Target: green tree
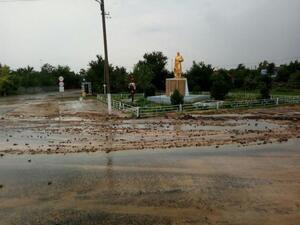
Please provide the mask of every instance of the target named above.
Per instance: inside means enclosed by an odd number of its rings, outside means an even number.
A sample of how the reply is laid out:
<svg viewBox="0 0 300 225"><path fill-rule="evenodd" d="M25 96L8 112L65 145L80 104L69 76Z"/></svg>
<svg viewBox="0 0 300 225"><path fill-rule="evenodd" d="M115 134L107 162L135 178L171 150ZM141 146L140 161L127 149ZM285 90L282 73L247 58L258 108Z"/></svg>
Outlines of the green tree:
<svg viewBox="0 0 300 225"><path fill-rule="evenodd" d="M250 81L246 78L250 76L251 71L244 66L246 65L241 64L240 63L236 69L234 69L230 70L229 73L231 75L233 82L233 88L239 89L241 88L245 88L245 83Z"/></svg>
<svg viewBox="0 0 300 225"><path fill-rule="evenodd" d="M284 83L288 82L288 81L290 77L291 71L290 73L289 69L287 65L281 65L279 69L277 77L276 76L276 81L279 82L284 82Z"/></svg>
<svg viewBox="0 0 300 225"><path fill-rule="evenodd" d="M53 66L49 64L45 64L41 67L40 76L40 85L44 87L51 86L57 86L58 78L56 74L55 76L55 72L56 68Z"/></svg>
<svg viewBox="0 0 300 225"><path fill-rule="evenodd" d="M211 96L216 100L224 100L227 94L228 94L231 87L231 79L228 74L225 70L220 70L215 73L214 73L212 77Z"/></svg>
<svg viewBox="0 0 300 225"><path fill-rule="evenodd" d="M137 86L138 91L141 91L146 95L151 95L151 93L146 93L151 89L155 89L155 88L152 82L154 78L154 73L149 65L143 61L139 61L135 66L133 72L134 76ZM147 97L149 96L145 96Z"/></svg>
<svg viewBox="0 0 300 225"><path fill-rule="evenodd" d="M128 74L125 68L123 67L114 67L112 68L111 69L111 77L110 75L111 81L111 86L112 92L117 93L123 92L127 92L128 88L128 84L129 82L128 78Z"/></svg>
<svg viewBox="0 0 300 225"><path fill-rule="evenodd" d="M157 89L155 90L161 90L161 91L165 89L165 81L168 76L170 76L170 74L166 69L167 62L168 58L161 52L151 52L153 53L148 53L144 54L143 58L144 59L137 64L141 62L145 64L151 71L152 72L147 74L151 75L151 81L152 85Z"/></svg>
<svg viewBox="0 0 300 225"><path fill-rule="evenodd" d="M290 78L288 82L289 82L290 87L296 88L300 88L300 71L296 72L290 75Z"/></svg>
<svg viewBox="0 0 300 225"><path fill-rule="evenodd" d="M272 83L272 79L270 75L263 75L262 77L261 75L260 90L260 98L263 99L269 99L271 98L270 91L271 93Z"/></svg>
<svg viewBox="0 0 300 225"><path fill-rule="evenodd" d="M87 71L83 70L81 70L80 75L81 73L80 79L81 79L85 78L87 81L92 82L92 89L93 93L103 93L104 91L104 69L105 61L102 57L102 56L97 55L97 59L90 62ZM126 92L128 88L128 74L125 68L123 67L114 67L111 65L109 65L110 82L111 90L112 93L122 92Z"/></svg>
<svg viewBox="0 0 300 225"><path fill-rule="evenodd" d="M33 67L28 66L26 67L17 69L17 71L16 72L19 78L20 82L20 86L23 87L27 88L30 87L35 87L40 86L40 84L38 74L34 69Z"/></svg>
<svg viewBox="0 0 300 225"><path fill-rule="evenodd" d="M180 94L180 92L176 89L172 95L171 96L171 104L173 105L177 105L184 104L184 96Z"/></svg>
<svg viewBox="0 0 300 225"><path fill-rule="evenodd" d="M10 68L9 67L4 65L3 67L0 63L0 77L7 76L10 74Z"/></svg>
<svg viewBox="0 0 300 225"><path fill-rule="evenodd" d="M207 66L204 62L196 63L194 60L192 67L187 71L186 76L188 80L191 90L195 92L200 91L209 91L211 86L211 77L214 71L214 69L211 65L207 64Z"/></svg>
<svg viewBox="0 0 300 225"><path fill-rule="evenodd" d="M257 70L250 70L248 74L247 72L245 79L244 77L244 81L243 88L246 90L255 90L257 89L259 84L260 74Z"/></svg>
<svg viewBox="0 0 300 225"><path fill-rule="evenodd" d="M262 62L259 65L258 70L260 71L265 69L266 70L267 70L268 75L274 75L276 67L275 63L271 63L266 60Z"/></svg>
<svg viewBox="0 0 300 225"><path fill-rule="evenodd" d="M89 63L89 67L86 73L86 80L90 82L92 82L92 89L93 93L103 93L104 75L104 64L105 62L102 56L97 55L96 57L97 59L92 61Z"/></svg>
<svg viewBox="0 0 300 225"><path fill-rule="evenodd" d="M18 88L18 83L16 77L12 72L11 74L10 68L7 66L1 66L0 69L0 96L5 96L7 95L16 93L16 92Z"/></svg>
<svg viewBox="0 0 300 225"><path fill-rule="evenodd" d="M297 59L296 61L292 62L290 62L289 66L288 64L288 69L291 74L296 72L299 71L300 71L300 61L299 63Z"/></svg>
<svg viewBox="0 0 300 225"><path fill-rule="evenodd" d="M63 66L59 65L53 72L57 82L60 76L64 77L64 84L66 89L76 89L80 88L81 84L81 79L79 75L77 75L72 71L71 71L70 67L66 66Z"/></svg>

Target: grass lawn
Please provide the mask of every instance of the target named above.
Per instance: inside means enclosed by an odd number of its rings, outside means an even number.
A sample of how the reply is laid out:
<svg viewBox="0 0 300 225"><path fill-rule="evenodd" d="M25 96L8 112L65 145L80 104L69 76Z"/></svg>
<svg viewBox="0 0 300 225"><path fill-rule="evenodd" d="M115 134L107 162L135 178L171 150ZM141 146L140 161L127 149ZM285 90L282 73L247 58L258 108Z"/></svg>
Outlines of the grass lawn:
<svg viewBox="0 0 300 225"><path fill-rule="evenodd" d="M227 99L226 100L238 101L241 100L246 100L257 99L260 95L259 90L232 90L228 95ZM300 96L300 89L296 89L278 88L273 88L271 91L271 95L278 96L282 95L283 96Z"/></svg>

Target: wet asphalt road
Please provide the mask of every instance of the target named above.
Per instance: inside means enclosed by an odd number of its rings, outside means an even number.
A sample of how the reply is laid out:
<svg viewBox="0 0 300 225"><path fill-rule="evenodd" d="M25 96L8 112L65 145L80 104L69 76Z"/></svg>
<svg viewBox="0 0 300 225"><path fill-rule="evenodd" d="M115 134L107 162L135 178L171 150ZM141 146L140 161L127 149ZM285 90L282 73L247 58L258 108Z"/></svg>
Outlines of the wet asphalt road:
<svg viewBox="0 0 300 225"><path fill-rule="evenodd" d="M226 224L230 225L237 224L269 225L280 224L298 225L300 220L300 155L299 140L292 140L284 144L257 146L239 148L235 146L223 146L218 149L210 148L187 149L183 150L132 151L109 153L89 153L61 155L6 155L0 159L0 225L17 225L48 224L53 225L128 224Z"/></svg>
<svg viewBox="0 0 300 225"><path fill-rule="evenodd" d="M62 98L55 93L27 96L0 98L0 225L63 225L168 224L177 225L181 224L252 225L300 225L300 138L296 139L299 127L298 113L297 108L287 108L261 112L257 112L258 118L252 119L246 118L238 119L241 115L232 115L223 120L226 115L218 115L222 120L216 120L210 116L199 119L172 119L124 120L119 118L107 120L104 106L92 99L82 102L78 101L79 92L69 92ZM103 150L113 148L117 150L154 148L155 150L108 152L90 153L99 150L96 146ZM214 147L196 147L174 150L156 150L164 146L168 148L195 146L202 146L209 143ZM114 130L113 135L109 136L106 130ZM89 153L65 154L80 151ZM253 146L245 146L251 139ZM63 153L45 155L39 153ZM261 119L262 114L267 118ZM205 144L206 139L211 140Z"/></svg>

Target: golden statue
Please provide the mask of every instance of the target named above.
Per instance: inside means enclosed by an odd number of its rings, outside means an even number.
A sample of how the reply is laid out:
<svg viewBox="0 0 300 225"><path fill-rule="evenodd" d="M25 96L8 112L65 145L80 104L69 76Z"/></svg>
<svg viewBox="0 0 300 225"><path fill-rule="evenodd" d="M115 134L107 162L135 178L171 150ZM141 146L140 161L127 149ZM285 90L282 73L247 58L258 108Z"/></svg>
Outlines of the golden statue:
<svg viewBox="0 0 300 225"><path fill-rule="evenodd" d="M184 60L182 56L181 56L179 52L178 52L176 57L175 59L174 72L175 78L181 78L183 73L182 72L182 63Z"/></svg>

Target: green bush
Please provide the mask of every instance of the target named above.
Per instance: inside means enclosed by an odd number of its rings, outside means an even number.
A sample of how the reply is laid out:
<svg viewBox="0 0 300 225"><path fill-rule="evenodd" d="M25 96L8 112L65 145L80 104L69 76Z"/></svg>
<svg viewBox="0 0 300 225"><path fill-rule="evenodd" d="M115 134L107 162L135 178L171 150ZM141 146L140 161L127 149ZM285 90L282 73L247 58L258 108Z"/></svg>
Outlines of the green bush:
<svg viewBox="0 0 300 225"><path fill-rule="evenodd" d="M172 95L171 96L171 104L173 105L177 105L184 104L184 96L180 94L180 92L176 89Z"/></svg>
<svg viewBox="0 0 300 225"><path fill-rule="evenodd" d="M260 97L258 98L263 99L270 99L271 98L270 93L270 89L269 89L265 86L263 86L260 91Z"/></svg>
<svg viewBox="0 0 300 225"><path fill-rule="evenodd" d="M270 99L271 97L272 82L272 78L268 75L264 76L261 77L260 90L260 99Z"/></svg>
<svg viewBox="0 0 300 225"><path fill-rule="evenodd" d="M296 88L300 88L300 72L298 72L300 71L296 72L290 75L290 78L288 82L291 87Z"/></svg>
<svg viewBox="0 0 300 225"><path fill-rule="evenodd" d="M227 73L223 70L220 70L212 76L212 77L211 96L216 100L224 100L226 96L229 92L231 86L231 82L230 78Z"/></svg>

